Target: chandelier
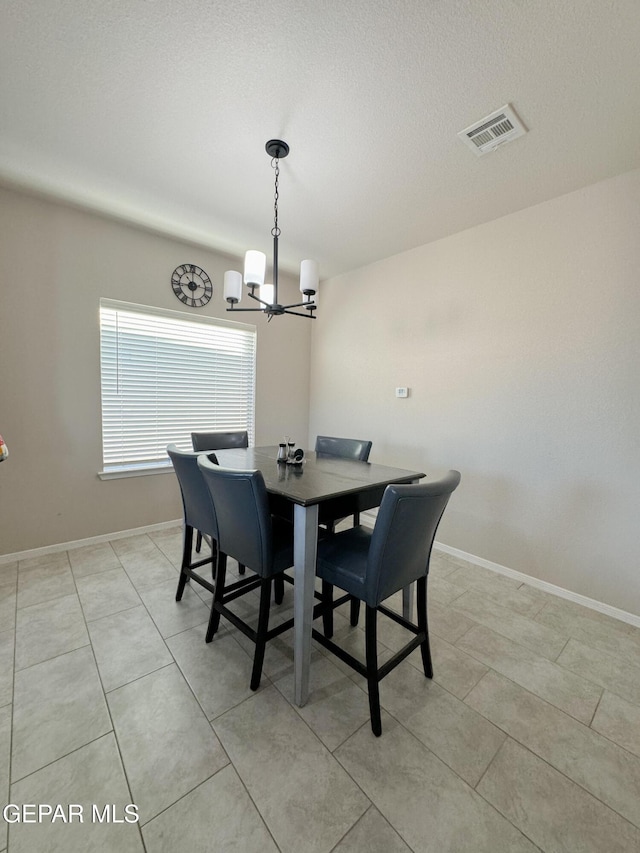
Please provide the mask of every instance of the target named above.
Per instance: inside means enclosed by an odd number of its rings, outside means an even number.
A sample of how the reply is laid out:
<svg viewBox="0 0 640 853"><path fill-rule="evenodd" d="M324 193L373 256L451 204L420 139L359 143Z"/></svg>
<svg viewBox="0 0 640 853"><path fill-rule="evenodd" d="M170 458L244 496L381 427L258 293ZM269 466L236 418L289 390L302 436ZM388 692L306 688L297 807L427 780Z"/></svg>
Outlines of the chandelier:
<svg viewBox="0 0 640 853"><path fill-rule="evenodd" d="M261 311L267 314L270 322L275 315L289 314L315 319L316 299L319 280L317 262L309 259L302 261L300 267L300 290L303 296L303 301L297 303L284 305L278 302L278 241L281 232L278 223L279 177L279 160L286 157L290 150L288 144L282 140L272 139L266 143L265 149L271 158L271 164L275 174L274 201L274 225L271 231L273 238L273 283L265 283L266 255L262 252L253 249L246 252L244 263L244 275L231 269L224 274L224 298L231 305L226 311ZM247 296L259 303L262 307L248 308L236 308L242 297L243 280L249 291ZM296 308L304 308L306 312L291 310Z"/></svg>

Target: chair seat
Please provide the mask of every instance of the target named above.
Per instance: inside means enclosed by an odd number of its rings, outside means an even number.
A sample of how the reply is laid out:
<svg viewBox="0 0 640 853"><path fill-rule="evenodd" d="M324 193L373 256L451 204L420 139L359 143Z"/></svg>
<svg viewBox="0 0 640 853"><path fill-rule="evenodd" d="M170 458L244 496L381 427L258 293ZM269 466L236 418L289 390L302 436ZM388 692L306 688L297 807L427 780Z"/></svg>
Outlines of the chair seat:
<svg viewBox="0 0 640 853"><path fill-rule="evenodd" d="M333 535L319 542L318 546L317 567L317 572L325 581L342 589L360 600L366 601L364 587L371 536L371 532L362 526L358 526Z"/></svg>

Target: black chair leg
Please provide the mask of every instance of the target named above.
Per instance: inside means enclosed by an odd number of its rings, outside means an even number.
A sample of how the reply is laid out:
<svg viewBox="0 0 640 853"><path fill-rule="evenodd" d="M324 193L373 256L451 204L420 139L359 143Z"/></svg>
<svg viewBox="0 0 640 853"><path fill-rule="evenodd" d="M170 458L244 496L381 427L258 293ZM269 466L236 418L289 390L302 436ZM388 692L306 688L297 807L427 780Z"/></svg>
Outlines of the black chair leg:
<svg viewBox="0 0 640 853"><path fill-rule="evenodd" d="M216 603L221 604L223 599L225 581L226 579L226 570L227 558L225 554L218 551L217 556L217 563L215 589L206 636L206 642L210 643L218 629L220 620L220 613L216 608Z"/></svg>
<svg viewBox="0 0 640 853"><path fill-rule="evenodd" d="M191 553L193 538L193 528L185 525L183 541L183 553L180 576L175 598L177 602L181 600L188 577L184 571L191 563Z"/></svg>
<svg viewBox="0 0 640 853"><path fill-rule="evenodd" d="M427 614L427 577L418 579L416 587L417 623L420 632L424 631L425 635L425 639L420 646L424 673L427 678L433 678L433 669L430 649Z"/></svg>
<svg viewBox="0 0 640 853"><path fill-rule="evenodd" d="M378 737L381 735L381 715L379 693L379 686L377 660L377 609L366 605L365 626L366 664L371 726L374 735Z"/></svg>
<svg viewBox="0 0 640 853"><path fill-rule="evenodd" d="M278 605L282 604L284 597L284 580L282 576L274 576L274 602Z"/></svg>
<svg viewBox="0 0 640 853"><path fill-rule="evenodd" d="M327 639L331 639L333 635L333 585L328 582L323 580L321 593L322 597L322 601L326 606L322 613L323 625L323 631L324 635Z"/></svg>
<svg viewBox="0 0 640 853"><path fill-rule="evenodd" d="M250 685L250 689L254 691L258 689L260 682L267 638L269 615L271 591L272 582L271 578L263 578L261 582L261 590L259 614L253 667Z"/></svg>
<svg viewBox="0 0 640 853"><path fill-rule="evenodd" d="M200 553L201 549L202 541L202 534L199 530L197 533L196 544L196 548L195 546L196 553Z"/></svg>
<svg viewBox="0 0 640 853"><path fill-rule="evenodd" d="M358 626L360 607L360 600L352 596L350 599L350 623L352 627Z"/></svg>
<svg viewBox="0 0 640 853"><path fill-rule="evenodd" d="M211 569L212 581L215 582L217 570L217 561L218 551L216 539L211 538Z"/></svg>
<svg viewBox="0 0 640 853"><path fill-rule="evenodd" d="M246 570L246 569L245 565L241 564L238 564L238 571L240 575L244 575Z"/></svg>

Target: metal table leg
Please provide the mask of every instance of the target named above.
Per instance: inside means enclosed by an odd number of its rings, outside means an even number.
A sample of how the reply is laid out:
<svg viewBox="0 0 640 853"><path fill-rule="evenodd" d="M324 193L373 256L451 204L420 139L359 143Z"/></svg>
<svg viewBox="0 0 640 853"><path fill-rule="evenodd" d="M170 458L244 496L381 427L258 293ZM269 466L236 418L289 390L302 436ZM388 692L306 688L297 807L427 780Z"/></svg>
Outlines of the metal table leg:
<svg viewBox="0 0 640 853"><path fill-rule="evenodd" d="M403 617L408 620L410 620L413 612L414 592L414 584L411 584L402 590L402 607Z"/></svg>
<svg viewBox="0 0 640 853"><path fill-rule="evenodd" d="M311 655L311 639L317 545L318 519L318 505L302 506L295 504L294 509L294 699L297 706L303 706L307 701L309 689L309 674Z"/></svg>
<svg viewBox="0 0 640 853"><path fill-rule="evenodd" d="M412 584L402 590L402 607L403 617L408 620L411 620L415 596L415 584ZM415 479L411 483L419 483L419 480Z"/></svg>

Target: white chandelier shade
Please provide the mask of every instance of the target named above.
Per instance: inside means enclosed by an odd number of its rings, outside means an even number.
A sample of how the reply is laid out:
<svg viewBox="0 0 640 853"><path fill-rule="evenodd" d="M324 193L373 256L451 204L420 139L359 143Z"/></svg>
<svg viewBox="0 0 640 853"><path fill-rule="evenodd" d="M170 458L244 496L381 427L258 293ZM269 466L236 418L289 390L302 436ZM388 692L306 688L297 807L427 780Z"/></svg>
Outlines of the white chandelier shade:
<svg viewBox="0 0 640 853"><path fill-rule="evenodd" d="M317 262L313 260L308 259L302 261L300 267L300 291L305 295L312 296L317 293L319 282L319 271Z"/></svg>
<svg viewBox="0 0 640 853"><path fill-rule="evenodd" d="M255 250L250 250L245 253L244 270L244 285L261 287L265 283L266 261L266 257L265 253Z"/></svg>
<svg viewBox="0 0 640 853"><path fill-rule="evenodd" d="M224 283L223 287L224 293L224 299L231 304L239 302L242 296L242 276L240 272L232 270L227 270L224 275Z"/></svg>
<svg viewBox="0 0 640 853"><path fill-rule="evenodd" d="M265 311L270 306L274 304L274 297L275 291L273 283L265 283L260 286L259 297L264 304L261 310Z"/></svg>

